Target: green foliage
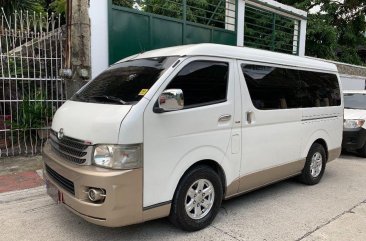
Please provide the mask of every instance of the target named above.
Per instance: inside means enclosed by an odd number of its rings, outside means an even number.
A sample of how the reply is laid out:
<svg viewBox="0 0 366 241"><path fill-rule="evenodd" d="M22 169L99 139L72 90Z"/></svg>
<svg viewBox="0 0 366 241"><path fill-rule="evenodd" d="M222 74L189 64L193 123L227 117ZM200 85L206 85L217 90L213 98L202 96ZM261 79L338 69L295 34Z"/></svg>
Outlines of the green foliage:
<svg viewBox="0 0 366 241"><path fill-rule="evenodd" d="M279 0L279 2L299 8L308 12L308 17L306 49L306 54L312 56L340 61L352 64L362 64L361 58L357 53L357 49L361 46L366 46L366 40L365 35L366 29L366 1L362 0L328 1L330 0Z"/></svg>
<svg viewBox="0 0 366 241"><path fill-rule="evenodd" d="M132 8L134 3L134 0L114 0L111 2L115 5L125 7Z"/></svg>
<svg viewBox="0 0 366 241"><path fill-rule="evenodd" d="M14 11L22 11L20 10L33 12L34 11L40 13L44 12L44 8L45 2L44 0L0 0L0 8L4 8L5 15L9 15L14 13Z"/></svg>
<svg viewBox="0 0 366 241"><path fill-rule="evenodd" d="M183 10L182 1L176 0L177 1L153 0L145 0L142 6L142 9L146 12L148 12L162 15L175 18L182 19L183 15Z"/></svg>
<svg viewBox="0 0 366 241"><path fill-rule="evenodd" d="M287 53L292 54L293 52L294 28L294 20L278 15L266 10L262 10L255 7L250 6L246 6L245 19L244 35L245 41L244 39L245 46Z"/></svg>
<svg viewBox="0 0 366 241"><path fill-rule="evenodd" d="M352 47L344 46L345 45L340 45L339 47L338 60L342 62L358 65L364 65L364 64L359 56L356 48Z"/></svg>
<svg viewBox="0 0 366 241"><path fill-rule="evenodd" d="M9 68L4 68L3 71L3 76L10 77L10 78L12 77L21 76L22 72L22 70L20 67L20 62L18 59L10 58L6 60L6 59L3 60L3 64L7 67L9 66ZM8 66L5 65L8 64Z"/></svg>
<svg viewBox="0 0 366 241"><path fill-rule="evenodd" d="M40 13L45 13L49 10L56 13L60 14L64 17L66 10L66 0L0 0L0 8L4 8L4 13L8 16L14 13L14 11L26 11ZM119 1L124 1L122 0L116 0ZM123 0L126 1L130 1L128 0Z"/></svg>
<svg viewBox="0 0 366 241"><path fill-rule="evenodd" d="M307 34L306 45L306 55L321 58L333 60L337 59L336 55L337 47L337 30L324 19L320 18L315 18L309 17L308 22Z"/></svg>
<svg viewBox="0 0 366 241"><path fill-rule="evenodd" d="M66 9L66 0L53 0L55 1L51 2L49 6L52 11L59 14L64 15L65 15Z"/></svg>
<svg viewBox="0 0 366 241"><path fill-rule="evenodd" d="M186 11L186 20L189 21L206 25L223 28L225 25L225 0L187 0L186 3L187 4ZM113 4L124 7L132 8L135 1L140 6L143 11L147 12L161 15L174 18L183 19L183 0L143 0L138 1L128 0L113 0Z"/></svg>
<svg viewBox="0 0 366 241"><path fill-rule="evenodd" d="M16 120L15 120L7 124L11 124L11 129L16 130L20 130L24 131L29 129L34 128L34 129L47 127L47 123L52 117L52 108L47 105L44 94L38 89L33 96L25 96L23 100L19 107L19 114Z"/></svg>

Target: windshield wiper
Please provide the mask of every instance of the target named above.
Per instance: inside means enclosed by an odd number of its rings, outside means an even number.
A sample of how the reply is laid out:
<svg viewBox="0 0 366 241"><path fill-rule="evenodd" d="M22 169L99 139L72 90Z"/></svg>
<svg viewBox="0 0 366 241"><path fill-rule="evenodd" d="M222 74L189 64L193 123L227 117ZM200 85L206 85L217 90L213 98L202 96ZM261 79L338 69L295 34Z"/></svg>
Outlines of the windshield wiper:
<svg viewBox="0 0 366 241"><path fill-rule="evenodd" d="M127 105L127 102L126 102L121 99L117 97L105 95L100 95L102 96L91 96L88 98L99 99L103 99L118 103L125 105Z"/></svg>

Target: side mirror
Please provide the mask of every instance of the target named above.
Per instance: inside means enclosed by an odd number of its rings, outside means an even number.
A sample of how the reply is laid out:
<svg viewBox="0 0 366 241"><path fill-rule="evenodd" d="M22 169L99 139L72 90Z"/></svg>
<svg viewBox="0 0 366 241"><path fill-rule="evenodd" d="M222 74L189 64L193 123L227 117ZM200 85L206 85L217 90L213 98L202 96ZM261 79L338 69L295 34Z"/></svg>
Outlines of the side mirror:
<svg viewBox="0 0 366 241"><path fill-rule="evenodd" d="M183 91L180 89L167 89L159 96L157 105L158 106L154 107L154 112L157 113L180 110L184 108L184 98Z"/></svg>

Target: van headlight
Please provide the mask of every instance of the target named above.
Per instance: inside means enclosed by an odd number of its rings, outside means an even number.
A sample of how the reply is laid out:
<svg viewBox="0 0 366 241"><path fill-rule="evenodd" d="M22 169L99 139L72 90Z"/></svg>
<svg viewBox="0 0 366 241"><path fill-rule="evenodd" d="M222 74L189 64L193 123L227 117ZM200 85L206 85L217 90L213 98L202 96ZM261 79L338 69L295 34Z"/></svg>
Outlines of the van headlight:
<svg viewBox="0 0 366 241"><path fill-rule="evenodd" d="M93 158L93 164L97 166L114 169L133 169L142 167L142 144L134 144L132 145L99 145L95 146Z"/></svg>
<svg viewBox="0 0 366 241"><path fill-rule="evenodd" d="M365 122L365 120L361 119L345 119L344 122L344 128L350 129L362 127Z"/></svg>

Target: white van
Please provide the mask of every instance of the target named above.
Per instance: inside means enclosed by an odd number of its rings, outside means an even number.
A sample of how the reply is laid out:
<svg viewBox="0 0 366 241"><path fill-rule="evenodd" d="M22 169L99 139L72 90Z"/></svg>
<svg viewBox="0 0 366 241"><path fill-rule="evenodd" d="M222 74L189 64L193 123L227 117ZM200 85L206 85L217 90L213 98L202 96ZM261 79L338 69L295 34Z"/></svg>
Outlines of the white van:
<svg viewBox="0 0 366 241"><path fill-rule="evenodd" d="M168 216L174 224L185 230L199 230L209 225L216 216L222 201L289 177L297 176L306 184L312 185L318 183L322 177L327 163L340 156L343 124L343 103L337 70L334 64L295 56L254 49L211 44L198 44L160 49L140 54L118 62L84 87L60 108L54 117L50 139L44 150L44 175L47 181L48 193L74 213L93 223L109 227L123 226Z"/></svg>
<svg viewBox="0 0 366 241"><path fill-rule="evenodd" d="M348 150L353 150L357 151L360 156L366 157L366 101L366 90L348 90L344 92L344 128L343 135L342 148Z"/></svg>

